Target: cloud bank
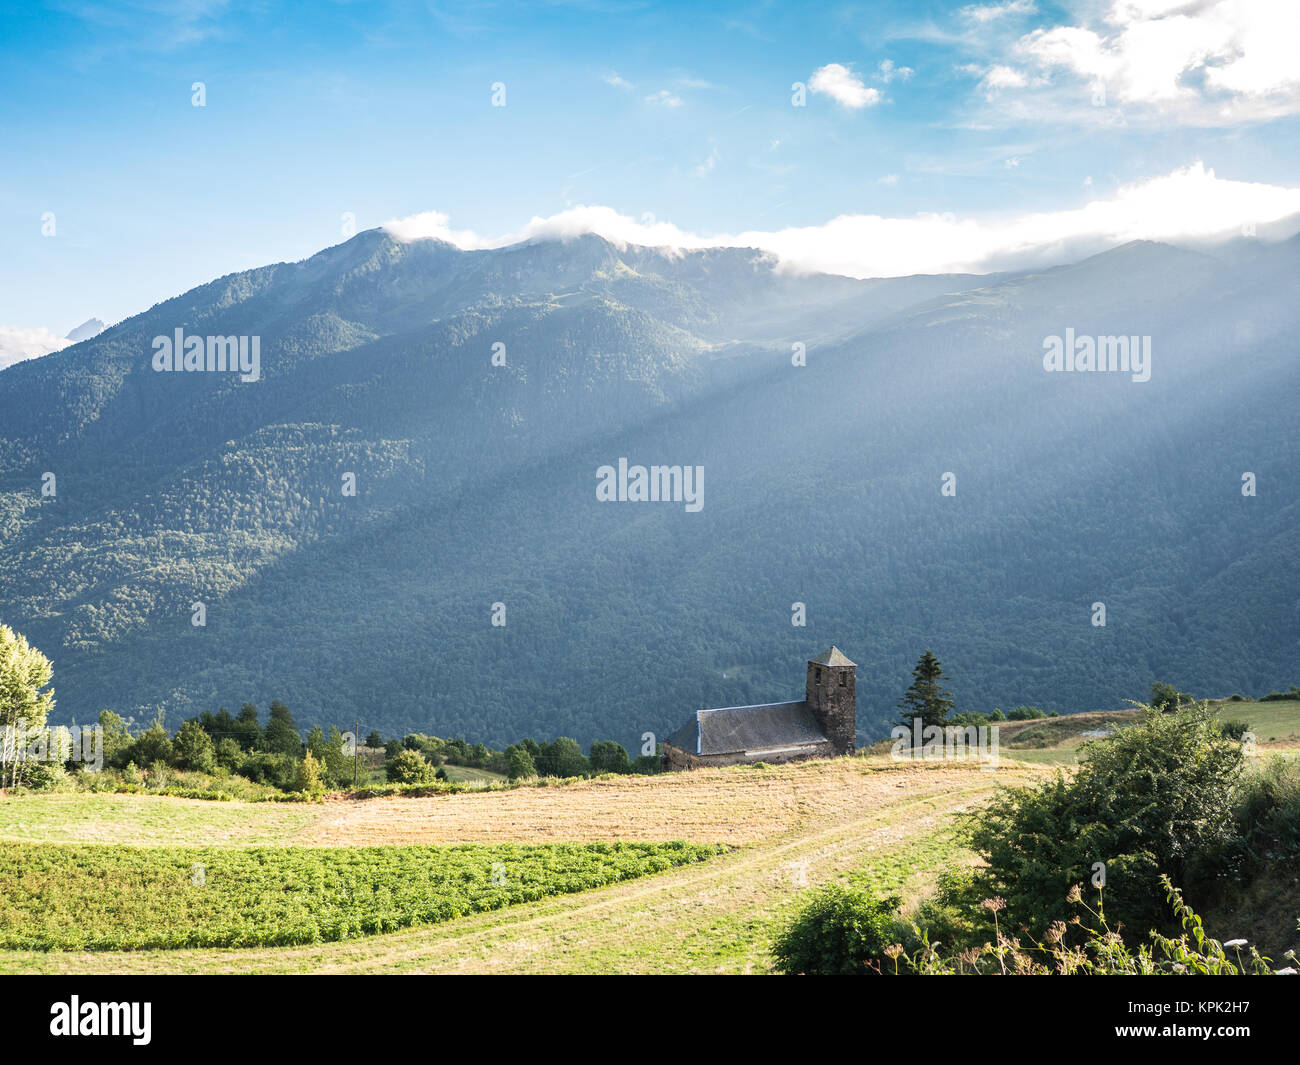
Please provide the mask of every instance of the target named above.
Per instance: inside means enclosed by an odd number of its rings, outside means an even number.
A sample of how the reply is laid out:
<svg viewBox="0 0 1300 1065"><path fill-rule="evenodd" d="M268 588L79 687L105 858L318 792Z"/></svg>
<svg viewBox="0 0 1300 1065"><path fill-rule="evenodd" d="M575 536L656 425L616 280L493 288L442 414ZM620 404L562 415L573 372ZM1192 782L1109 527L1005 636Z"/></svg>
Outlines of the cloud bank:
<svg viewBox="0 0 1300 1065"><path fill-rule="evenodd" d="M71 342L45 327L36 327L28 328L8 326L0 326L0 370L27 359L40 357L68 346Z"/></svg>
<svg viewBox="0 0 1300 1065"><path fill-rule="evenodd" d="M1202 125L1229 124L1245 120L1263 120L1300 113L1300 67L1295 58L1295 45L1300 36L1300 5L1293 0L1115 0L1107 5L1079 4L1085 15L1076 24L1039 28L1017 38L998 71L1007 71L984 87L1010 90L1028 88L1046 93L1059 111L1062 91L1079 99L1090 92L1094 108L1115 104L1139 114ZM965 10L967 17L986 23L1006 13L1031 10L1013 3ZM1071 81L1080 89L1066 90Z"/></svg>
<svg viewBox="0 0 1300 1065"><path fill-rule="evenodd" d="M383 228L397 240L438 239L468 250L495 248L537 239L568 239L593 232L613 242L674 249L717 247L754 247L776 254L787 269L821 271L861 278L927 273L980 272L1038 267L1068 262L1135 239L1191 243L1253 233L1277 238L1291 235L1297 227L1283 220L1300 219L1300 189L1222 179L1199 162L1163 176L1119 188L1109 199L1095 199L1079 208L995 218L959 218L951 214L930 213L894 218L863 214L841 215L821 225L729 234L695 234L666 222L640 221L606 206L578 206L547 218L535 217L518 231L499 237L485 237L468 230L452 230L446 213L428 212L387 223Z"/></svg>

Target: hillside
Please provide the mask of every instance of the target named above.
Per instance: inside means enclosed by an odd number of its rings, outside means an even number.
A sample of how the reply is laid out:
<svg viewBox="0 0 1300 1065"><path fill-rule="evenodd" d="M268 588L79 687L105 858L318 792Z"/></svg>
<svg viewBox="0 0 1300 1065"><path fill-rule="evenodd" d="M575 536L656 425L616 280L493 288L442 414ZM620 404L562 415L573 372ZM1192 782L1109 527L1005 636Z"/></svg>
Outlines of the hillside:
<svg viewBox="0 0 1300 1065"><path fill-rule="evenodd" d="M0 372L0 614L54 660L58 721L87 720L107 706L144 721L162 707L170 723L215 707L285 700L300 722L465 736L499 746L527 735L615 739L636 750L645 731L667 735L693 707L787 699L800 689L805 658L833 642L858 662L859 729L880 736L921 647L938 652L963 710L1028 703L1069 713L1114 705L1163 678L1191 691L1257 693L1293 682L1300 623L1300 510L1294 490L1299 441L1282 427L1300 392L1290 339L1300 313L1290 296L1300 244L1234 250L1233 262L1149 242L1129 245L1071 266L1018 276L903 278L879 282L787 274L762 254L733 248L671 255L586 237L470 253L430 240L403 245L374 230L304 261L231 275L167 301L80 344ZM1043 373L1043 338L1065 331L1153 336L1152 379ZM704 466L704 508L598 503L594 471L619 459ZM184 333L260 336L261 380L150 369L152 338ZM1258 496L1241 496L1242 471L1257 474ZM1095 601L1107 604L1106 628L1089 623ZM791 626L792 603L806 604L807 627ZM955 497L939 494L945 471L958 477ZM507 605L506 627L490 624L495 602ZM45 472L58 478L54 498L40 496ZM192 603L205 604L206 626L191 625ZM807 366L790 364L794 343L806 345Z"/></svg>
<svg viewBox="0 0 1300 1065"><path fill-rule="evenodd" d="M198 902L211 881L191 882L191 860L212 866L249 854L257 867L327 861L379 882L392 856L414 863L413 876L439 876L448 851L422 859L417 850L453 846L475 853L524 845L574 847L655 846L672 839L725 847L726 853L619 883L595 883L573 892L383 934L275 947L103 951L0 949L0 971L9 973L400 972L769 972L773 937L817 886L830 882L866 882L880 892L899 891L908 907L933 892L939 872L969 866L975 859L956 842L953 814L984 804L999 788L1042 782L1075 757L1080 741L1136 723L1134 711L1124 710L1003 724L1000 765L995 772L964 762L893 761L885 752L778 766L735 766L675 774L542 781L517 788L431 797L331 798L321 804L214 802L141 794L50 792L0 795L0 840L56 865L65 850L80 877L97 864L109 871L97 890L110 891L126 866L156 879L164 892ZM1248 936L1252 942L1294 941L1294 870L1281 863L1243 892L1197 902L1217 928ZM1300 752L1300 701L1224 703L1218 716L1256 728L1259 757ZM20 926L28 936L53 927L70 886L47 884L42 918ZM291 894L333 905L332 888L320 871L294 879ZM369 900L358 898L348 906L364 919ZM12 920L0 922L0 933L15 934ZM38 873L24 866L21 887Z"/></svg>
<svg viewBox="0 0 1300 1065"><path fill-rule="evenodd" d="M688 833L738 844L738 849L702 864L638 880L428 927L341 943L270 949L35 953L0 950L0 972L551 972L768 972L771 936L811 887L833 877L869 870L874 882L913 892L929 887L938 869L956 852L947 816L989 795L996 784L1032 780L1032 767L993 774L962 765L903 766L880 760L843 759L774 768L730 768L642 780L605 780L446 800L365 801L340 825L337 804L313 811L304 818L268 812L265 804L234 811L255 835L216 834L218 846L248 847L268 830L284 845L352 846L377 842L370 829L394 813L383 839L408 844L471 838L535 842L541 839L596 840L679 837ZM198 839L194 820L218 805L148 797L135 804L112 803L114 833L151 822L153 846ZM69 814L46 806L51 797L0 800L0 837L13 838L14 818L48 818L45 838L56 839ZM173 827L159 835L159 820Z"/></svg>

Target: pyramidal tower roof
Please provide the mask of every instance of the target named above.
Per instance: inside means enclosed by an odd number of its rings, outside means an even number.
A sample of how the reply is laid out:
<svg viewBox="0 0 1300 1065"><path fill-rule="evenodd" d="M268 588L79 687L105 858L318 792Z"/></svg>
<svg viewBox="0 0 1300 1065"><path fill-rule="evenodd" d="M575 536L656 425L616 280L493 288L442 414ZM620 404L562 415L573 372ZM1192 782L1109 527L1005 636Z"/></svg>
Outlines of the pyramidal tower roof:
<svg viewBox="0 0 1300 1065"><path fill-rule="evenodd" d="M849 659L837 647L833 646L829 650L817 657L810 660L811 664L829 666L857 666Z"/></svg>

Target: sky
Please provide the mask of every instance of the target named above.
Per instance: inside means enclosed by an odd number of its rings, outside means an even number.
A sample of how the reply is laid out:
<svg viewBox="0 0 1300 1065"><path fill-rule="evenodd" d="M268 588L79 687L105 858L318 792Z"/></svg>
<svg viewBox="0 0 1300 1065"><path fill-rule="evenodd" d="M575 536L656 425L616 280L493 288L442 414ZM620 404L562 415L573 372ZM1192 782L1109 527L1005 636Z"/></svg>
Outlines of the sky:
<svg viewBox="0 0 1300 1065"><path fill-rule="evenodd" d="M395 2L226 3L219 0L0 3L0 366L59 347L66 332L94 315L111 324L222 274L304 257L377 225L406 240L433 235L469 248L592 231L626 242L684 246L739 244L768 248L792 269L821 269L861 276L1013 268L1065 261L1129 239L1188 239L1240 232L1282 237L1300 207L1300 4L1289 0L995 0L971 4L918 0L855 3Z"/></svg>

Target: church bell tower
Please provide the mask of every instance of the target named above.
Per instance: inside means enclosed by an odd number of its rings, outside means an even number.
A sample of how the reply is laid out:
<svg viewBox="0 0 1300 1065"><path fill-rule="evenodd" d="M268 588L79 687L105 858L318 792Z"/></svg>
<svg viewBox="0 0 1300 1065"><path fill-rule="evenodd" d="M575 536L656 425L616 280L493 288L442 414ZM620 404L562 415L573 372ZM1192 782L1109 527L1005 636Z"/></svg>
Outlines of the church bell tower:
<svg viewBox="0 0 1300 1065"><path fill-rule="evenodd" d="M856 694L855 687L856 665L833 645L827 652L809 661L806 686L806 704L832 744L836 755L853 753L856 746Z"/></svg>

